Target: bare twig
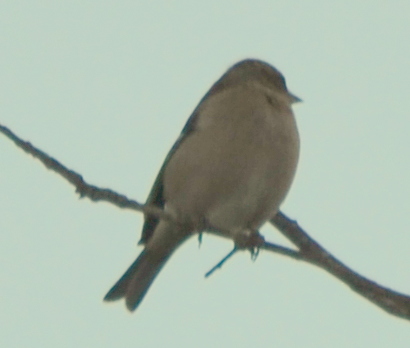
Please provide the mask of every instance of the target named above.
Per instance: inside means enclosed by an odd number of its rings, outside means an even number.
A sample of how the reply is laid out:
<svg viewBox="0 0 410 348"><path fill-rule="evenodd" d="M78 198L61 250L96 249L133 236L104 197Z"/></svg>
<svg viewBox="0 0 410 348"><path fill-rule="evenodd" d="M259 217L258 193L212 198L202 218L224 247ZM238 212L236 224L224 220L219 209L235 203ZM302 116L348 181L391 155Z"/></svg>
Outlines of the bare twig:
<svg viewBox="0 0 410 348"><path fill-rule="evenodd" d="M228 254L205 274L205 278L206 278L213 274L217 269L221 268L226 261L236 253L239 249L235 247L228 253Z"/></svg>
<svg viewBox="0 0 410 348"><path fill-rule="evenodd" d="M76 193L80 194L80 198L86 197L95 202L102 201L108 202L122 209L129 209L146 213L157 216L163 219L171 219L171 217L158 207L152 206L146 206L121 194L105 188L100 188L87 183L81 175L70 169L69 169L55 159L39 149L35 147L29 142L23 140L6 127L0 124L0 132L2 133L16 144L20 148L40 161L46 168L55 172L60 175L76 188Z"/></svg>
<svg viewBox="0 0 410 348"><path fill-rule="evenodd" d="M323 269L336 277L347 285L353 290L389 313L405 319L410 319L410 297L382 286L360 275L345 265L328 252L313 239L294 221L293 221L280 212L270 221L280 232L299 248L300 259L315 265Z"/></svg>
<svg viewBox="0 0 410 348"><path fill-rule="evenodd" d="M265 250L277 253L297 260L309 262L323 269L333 275L346 284L353 290L389 313L398 317L410 320L410 297L379 285L353 271L329 253L306 233L299 225L280 212L270 222L300 250L295 250L267 242L263 242L259 247ZM10 139L19 147L39 160L49 169L59 174L75 187L81 198L86 197L93 201L106 201L120 208L125 208L150 214L163 219L173 220L172 218L162 210L154 206L146 206L128 198L109 189L96 187L85 182L81 175L67 168L58 161L35 147L30 143L22 140L9 129L0 124L0 132ZM235 248L207 274L208 275L218 268L236 252ZM217 230L209 228L208 231L221 235ZM250 244L250 248L255 246Z"/></svg>

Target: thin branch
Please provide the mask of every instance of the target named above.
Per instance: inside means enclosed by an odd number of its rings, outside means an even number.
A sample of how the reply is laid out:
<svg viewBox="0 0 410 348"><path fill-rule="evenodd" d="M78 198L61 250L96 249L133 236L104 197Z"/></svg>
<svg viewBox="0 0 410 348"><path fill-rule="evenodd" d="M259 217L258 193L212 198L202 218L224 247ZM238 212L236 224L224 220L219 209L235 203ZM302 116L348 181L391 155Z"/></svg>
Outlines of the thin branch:
<svg viewBox="0 0 410 348"><path fill-rule="evenodd" d="M375 282L360 275L345 265L322 247L299 226L296 221L293 221L280 212L270 221L285 237L286 237L299 248L300 259L315 265L323 269L336 277L350 287L352 290L361 295L387 312L396 316L406 319L410 319L410 297L380 285Z"/></svg>
<svg viewBox="0 0 410 348"><path fill-rule="evenodd" d="M296 260L305 261L315 265L330 273L346 284L353 290L389 313L398 317L410 320L410 297L379 285L353 271L329 253L306 233L298 224L279 212L270 222L300 250L295 250L267 242L263 242L259 247L262 249L280 254ZM0 131L20 148L42 162L47 168L59 174L75 187L81 198L86 197L93 201L103 201L111 203L117 207L140 211L163 219L172 220L172 218L162 210L154 206L146 206L128 198L109 189L96 187L85 182L81 175L67 168L58 161L35 147L30 143L22 140L9 129L0 124ZM235 252L235 248L219 263L213 269L219 268ZM210 227L206 229L220 235L214 228ZM251 249L255 245L250 245Z"/></svg>
<svg viewBox="0 0 410 348"><path fill-rule="evenodd" d="M102 201L108 202L120 208L133 210L151 214L163 219L171 220L171 217L158 207L152 206L146 206L121 194L105 188L100 188L87 183L80 174L66 167L54 158L34 146L29 142L24 141L15 134L8 128L0 124L0 132L15 143L17 146L40 161L46 168L55 172L60 175L76 188L76 193L80 194L80 198L86 197L95 202Z"/></svg>
<svg viewBox="0 0 410 348"><path fill-rule="evenodd" d="M300 252L295 250L265 241L260 247L262 249L282 255L286 256L299 261L303 260L304 261L308 261Z"/></svg>
<svg viewBox="0 0 410 348"><path fill-rule="evenodd" d="M221 268L226 261L236 253L239 249L235 247L228 253L228 254L205 274L205 278L207 278L214 273L217 269Z"/></svg>

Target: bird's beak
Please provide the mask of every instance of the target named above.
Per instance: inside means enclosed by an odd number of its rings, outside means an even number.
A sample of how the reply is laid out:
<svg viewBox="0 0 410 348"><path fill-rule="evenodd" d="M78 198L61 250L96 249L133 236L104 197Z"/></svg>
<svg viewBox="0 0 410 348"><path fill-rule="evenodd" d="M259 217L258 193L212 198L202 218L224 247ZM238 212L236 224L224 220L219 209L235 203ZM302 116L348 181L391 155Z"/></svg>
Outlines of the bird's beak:
<svg viewBox="0 0 410 348"><path fill-rule="evenodd" d="M302 102L302 99L301 99L293 94L288 92L289 96L290 96L291 102L292 104Z"/></svg>

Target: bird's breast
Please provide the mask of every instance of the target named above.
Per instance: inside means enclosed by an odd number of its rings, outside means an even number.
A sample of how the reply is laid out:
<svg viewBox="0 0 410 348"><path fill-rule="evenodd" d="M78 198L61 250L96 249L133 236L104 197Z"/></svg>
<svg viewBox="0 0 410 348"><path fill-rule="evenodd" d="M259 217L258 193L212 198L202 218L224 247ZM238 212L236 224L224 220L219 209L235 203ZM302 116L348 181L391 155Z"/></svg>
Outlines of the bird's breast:
<svg viewBox="0 0 410 348"><path fill-rule="evenodd" d="M295 173L299 149L299 140L294 118L291 112L285 117L276 117L266 104L261 108L252 108L240 117L223 118L195 131L185 139L172 157L165 171L164 182L165 197L167 206L180 219L193 223L205 220L213 226L225 230L245 228L257 228L276 212L287 193Z"/></svg>

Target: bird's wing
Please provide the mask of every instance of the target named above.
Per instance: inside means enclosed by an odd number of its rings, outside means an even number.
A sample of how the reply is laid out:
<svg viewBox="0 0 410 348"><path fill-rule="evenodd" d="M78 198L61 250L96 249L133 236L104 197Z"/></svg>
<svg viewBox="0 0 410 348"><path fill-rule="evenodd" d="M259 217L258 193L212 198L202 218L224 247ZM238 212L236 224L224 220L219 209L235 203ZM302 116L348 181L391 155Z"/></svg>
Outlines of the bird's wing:
<svg viewBox="0 0 410 348"><path fill-rule="evenodd" d="M185 139L194 131L195 125L195 121L197 114L198 106L189 118L184 127L179 137L174 144L165 159L147 199L146 204L154 205L160 208L164 208L165 202L163 183L163 177L165 169L171 158ZM151 215L145 214L144 217L145 220L143 225L141 238L138 244L145 244L151 237L160 219Z"/></svg>
<svg viewBox="0 0 410 348"><path fill-rule="evenodd" d="M163 183L163 176L167 165L173 155L185 139L195 131L197 118L198 118L200 108L204 101L223 90L226 86L220 82L222 79L221 77L211 88L200 101L198 105L188 119L179 137L172 147L167 156L158 174L153 186L147 199L146 204L151 204L159 207L164 209L165 201ZM151 237L159 221L157 217L151 215L145 214L144 217L145 220L143 225L141 238L138 244L145 244Z"/></svg>

